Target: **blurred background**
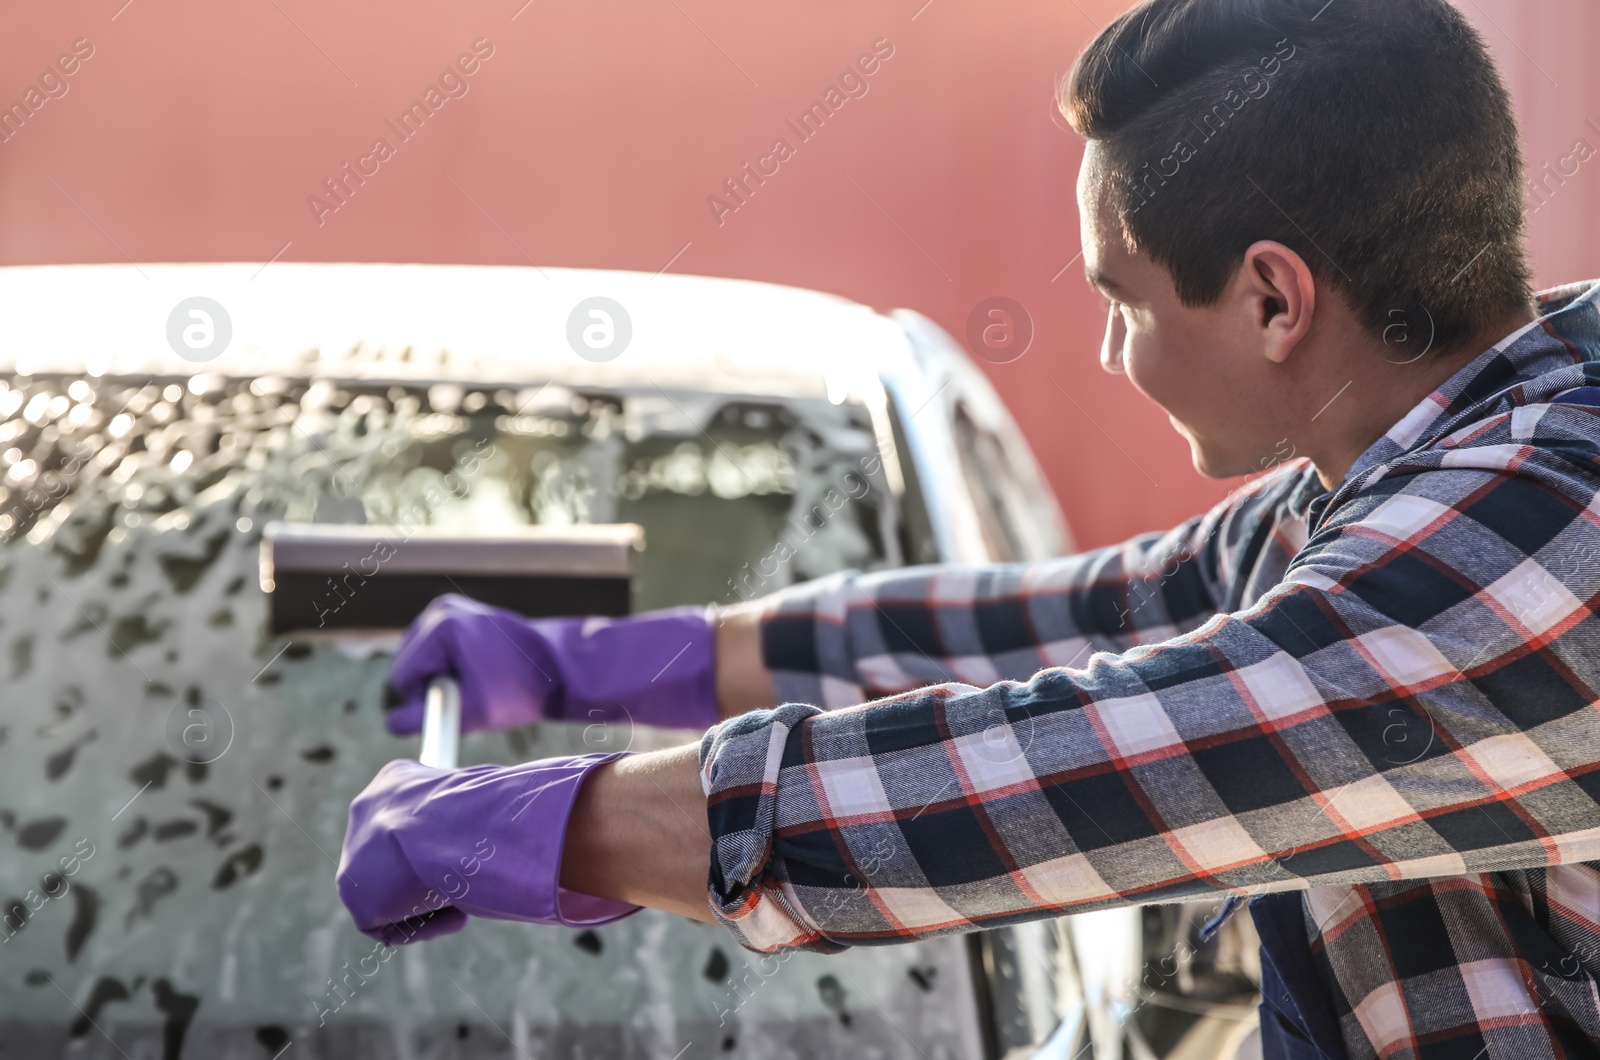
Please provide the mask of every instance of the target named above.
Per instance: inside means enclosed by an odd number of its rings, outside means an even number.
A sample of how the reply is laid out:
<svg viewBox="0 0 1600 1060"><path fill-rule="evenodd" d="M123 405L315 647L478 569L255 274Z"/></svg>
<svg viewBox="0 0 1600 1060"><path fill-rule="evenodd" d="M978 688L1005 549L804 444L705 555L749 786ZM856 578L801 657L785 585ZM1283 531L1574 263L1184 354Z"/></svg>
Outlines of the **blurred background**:
<svg viewBox="0 0 1600 1060"><path fill-rule="evenodd" d="M1127 5L1120 0L816 0L800 5L703 0L464 0L448 5L367 0L325 6L301 0L69 0L11 7L0 43L0 102L22 97L62 52L93 53L0 143L0 264L145 261L359 261L568 265L750 278L831 291L873 306L917 308L960 337L977 302L999 295L1023 304L1037 329L1028 354L1011 363L982 365L1024 428L1083 546L1171 525L1220 497L1230 484L1202 480L1159 410L1096 365L1104 311L1082 278L1073 187L1081 144L1053 110L1053 88L1090 36ZM1461 0L1501 61L1525 131L1533 259L1541 286L1600 275L1600 167L1576 142L1600 149L1600 77L1589 54L1600 33L1600 5L1591 0ZM874 46L880 59L865 88L804 141L791 126ZM476 42L479 64L435 115L397 134L399 119ZM795 149L761 184L743 175L782 137ZM379 137L394 149L388 159L370 157ZM724 182L744 178L745 194L733 197Z"/></svg>

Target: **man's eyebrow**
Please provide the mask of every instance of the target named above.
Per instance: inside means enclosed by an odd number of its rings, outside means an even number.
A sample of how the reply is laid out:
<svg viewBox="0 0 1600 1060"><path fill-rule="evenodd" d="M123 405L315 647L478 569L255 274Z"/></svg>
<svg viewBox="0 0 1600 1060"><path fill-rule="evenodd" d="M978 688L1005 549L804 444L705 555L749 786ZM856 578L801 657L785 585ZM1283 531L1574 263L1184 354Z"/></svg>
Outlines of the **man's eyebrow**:
<svg viewBox="0 0 1600 1060"><path fill-rule="evenodd" d="M1122 289L1118 284L1103 273L1089 269L1086 273L1089 284L1101 290L1115 294L1122 294Z"/></svg>

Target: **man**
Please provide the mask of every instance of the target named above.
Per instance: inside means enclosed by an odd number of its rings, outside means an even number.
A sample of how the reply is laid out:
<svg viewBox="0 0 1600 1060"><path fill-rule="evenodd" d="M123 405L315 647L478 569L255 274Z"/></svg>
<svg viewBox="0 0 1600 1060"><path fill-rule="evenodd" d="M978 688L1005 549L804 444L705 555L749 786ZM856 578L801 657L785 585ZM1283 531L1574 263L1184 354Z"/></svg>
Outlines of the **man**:
<svg viewBox="0 0 1600 1060"><path fill-rule="evenodd" d="M1041 564L832 577L721 616L649 615L613 623L532 623L456 601L439 604L407 637L394 682L415 698L432 673L459 673L481 724L573 715L602 700L594 674L604 674L617 703L650 702L657 721L725 719L695 747L447 773L393 762L355 803L339 884L362 929L396 940L459 928L468 913L573 924L602 922L643 904L725 924L753 950L880 944L1121 904L1248 895L1264 940L1263 1034L1268 1056L1560 1057L1600 1050L1600 742L1600 562L1600 290L1581 284L1532 299L1522 248L1521 160L1507 98L1481 41L1446 0L1146 0L1108 27L1082 56L1062 92L1063 113L1089 141L1077 187L1088 276L1111 303L1102 361L1164 407L1205 474L1232 477L1293 458L1170 534ZM470 864L476 874L461 901L431 893ZM480 833L520 855L468 861Z"/></svg>

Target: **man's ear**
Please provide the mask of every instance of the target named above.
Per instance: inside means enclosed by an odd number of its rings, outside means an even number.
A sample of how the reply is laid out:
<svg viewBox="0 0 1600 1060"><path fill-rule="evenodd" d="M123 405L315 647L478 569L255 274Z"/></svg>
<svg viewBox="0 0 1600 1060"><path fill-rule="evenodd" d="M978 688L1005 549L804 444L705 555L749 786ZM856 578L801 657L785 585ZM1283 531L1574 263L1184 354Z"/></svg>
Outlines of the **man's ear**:
<svg viewBox="0 0 1600 1060"><path fill-rule="evenodd" d="M1275 363L1284 363L1309 332L1315 312L1317 289L1311 272L1300 255L1282 244L1272 241L1259 241L1246 250L1237 280L1254 328L1259 329L1262 354Z"/></svg>

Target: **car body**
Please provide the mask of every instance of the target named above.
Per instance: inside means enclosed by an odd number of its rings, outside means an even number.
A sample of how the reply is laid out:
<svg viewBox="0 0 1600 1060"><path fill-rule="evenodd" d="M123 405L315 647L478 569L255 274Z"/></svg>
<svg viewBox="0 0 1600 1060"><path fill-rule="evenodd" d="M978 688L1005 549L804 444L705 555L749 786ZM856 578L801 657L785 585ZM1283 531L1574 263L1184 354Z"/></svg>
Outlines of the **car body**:
<svg viewBox="0 0 1600 1060"><path fill-rule="evenodd" d="M280 263L0 268L0 666L6 667L0 803L14 846L0 861L1 1042L21 1055L269 1057L626 1056L1007 1056L1121 1052L1147 930L1117 913L833 955L749 955L713 928L651 911L589 933L477 921L459 935L390 953L353 930L331 885L348 803L384 761L417 751L382 728L388 639L270 635L256 557L267 522L389 522L408 509L445 528L632 522L645 527L633 607L745 600L824 573L918 563L1031 561L1071 550L1065 522L1023 438L980 371L933 321L909 311L878 312L833 296L747 281L553 268ZM553 723L464 739L463 762L505 762L589 750L667 746L684 734Z"/></svg>

